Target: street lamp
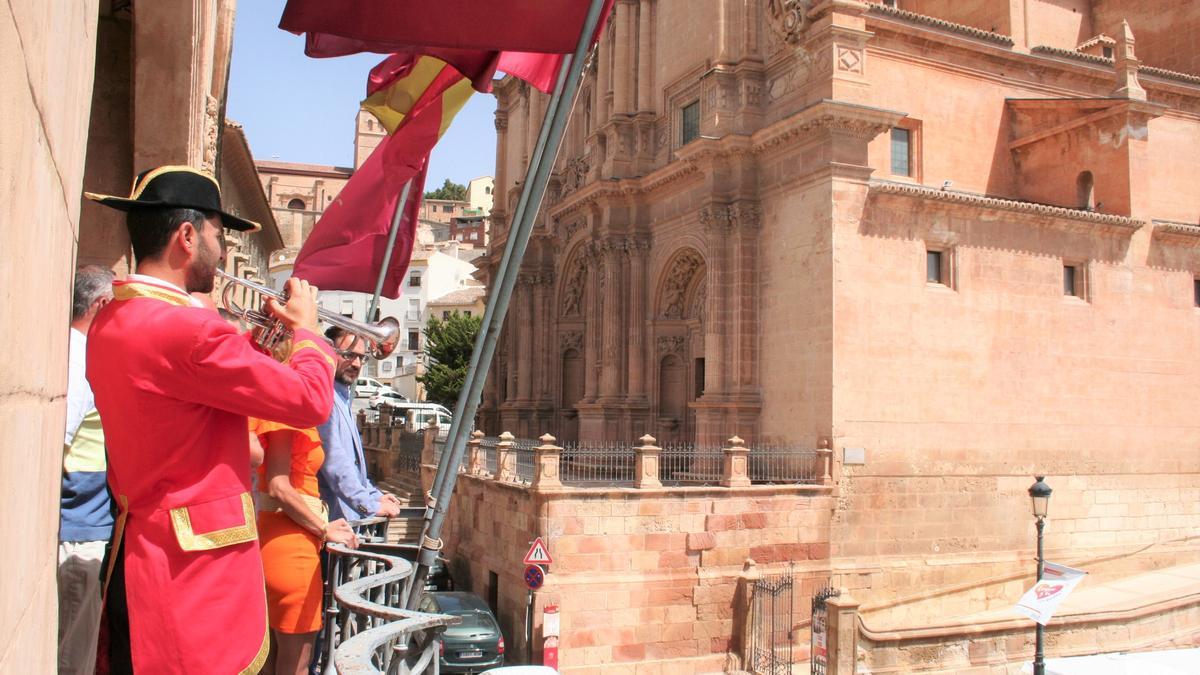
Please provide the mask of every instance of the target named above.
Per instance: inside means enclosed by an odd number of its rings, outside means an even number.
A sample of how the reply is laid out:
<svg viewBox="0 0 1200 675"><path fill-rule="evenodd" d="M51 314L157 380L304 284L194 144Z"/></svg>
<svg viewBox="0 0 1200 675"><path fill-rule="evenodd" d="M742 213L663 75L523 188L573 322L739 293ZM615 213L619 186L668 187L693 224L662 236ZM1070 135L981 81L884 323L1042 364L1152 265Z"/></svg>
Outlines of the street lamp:
<svg viewBox="0 0 1200 675"><path fill-rule="evenodd" d="M1037 538L1037 582L1042 580L1044 569L1043 540L1044 522L1048 512L1048 505L1052 490L1043 480L1044 476L1037 476L1036 481L1028 490L1031 499L1033 514L1036 520ZM1036 634L1035 655L1033 667L1033 675L1045 675L1045 669L1043 649L1044 627L1041 623L1036 623Z"/></svg>

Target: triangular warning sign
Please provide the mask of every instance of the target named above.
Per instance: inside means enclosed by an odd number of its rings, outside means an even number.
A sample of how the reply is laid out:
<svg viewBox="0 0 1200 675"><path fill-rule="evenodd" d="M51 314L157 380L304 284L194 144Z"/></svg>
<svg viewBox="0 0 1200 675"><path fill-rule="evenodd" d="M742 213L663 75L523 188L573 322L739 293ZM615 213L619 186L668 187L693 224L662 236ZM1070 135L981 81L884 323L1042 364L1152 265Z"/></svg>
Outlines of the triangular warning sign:
<svg viewBox="0 0 1200 675"><path fill-rule="evenodd" d="M552 559L541 537L536 538L523 561L525 565L543 565L552 563Z"/></svg>

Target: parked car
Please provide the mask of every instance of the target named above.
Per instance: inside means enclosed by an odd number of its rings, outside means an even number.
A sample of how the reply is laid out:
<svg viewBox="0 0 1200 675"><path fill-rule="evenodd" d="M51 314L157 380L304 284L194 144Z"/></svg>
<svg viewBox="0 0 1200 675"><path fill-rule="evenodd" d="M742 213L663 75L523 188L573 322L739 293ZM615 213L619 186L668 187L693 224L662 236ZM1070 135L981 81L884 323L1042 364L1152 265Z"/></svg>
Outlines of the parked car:
<svg viewBox="0 0 1200 675"><path fill-rule="evenodd" d="M368 404L371 409L378 409L381 404L387 404L394 407L408 403L408 398L392 390L381 390L370 398Z"/></svg>
<svg viewBox="0 0 1200 675"><path fill-rule="evenodd" d="M444 430L449 428L452 418L452 414L450 410L440 404L424 402L420 403L409 402L396 405L395 408L406 416L410 424L418 429L424 428L431 421L436 421L439 427Z"/></svg>
<svg viewBox="0 0 1200 675"><path fill-rule="evenodd" d="M461 618L461 623L447 628L441 637L442 641L440 661L440 672L453 673L476 674L488 669L503 665L505 646L503 636L494 615L482 599L472 593L462 592L432 592L425 595L418 605L418 611L453 615Z"/></svg>
<svg viewBox="0 0 1200 675"><path fill-rule="evenodd" d="M367 377L359 377L356 382L355 387L355 397L362 398L369 398L377 394L382 391L394 391L392 388L384 384L373 378Z"/></svg>

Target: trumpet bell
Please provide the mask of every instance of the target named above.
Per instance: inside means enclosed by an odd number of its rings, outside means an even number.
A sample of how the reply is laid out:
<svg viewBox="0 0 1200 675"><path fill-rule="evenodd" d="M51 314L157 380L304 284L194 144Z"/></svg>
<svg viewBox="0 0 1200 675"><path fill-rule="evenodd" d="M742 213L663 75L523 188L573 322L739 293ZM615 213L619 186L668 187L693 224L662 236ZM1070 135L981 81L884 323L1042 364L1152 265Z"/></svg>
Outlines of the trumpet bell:
<svg viewBox="0 0 1200 675"><path fill-rule="evenodd" d="M384 359L394 352L399 343L400 335L400 326L398 320L393 317L385 317L377 323L364 327L363 332L370 331L374 338L371 343L372 356L377 359Z"/></svg>

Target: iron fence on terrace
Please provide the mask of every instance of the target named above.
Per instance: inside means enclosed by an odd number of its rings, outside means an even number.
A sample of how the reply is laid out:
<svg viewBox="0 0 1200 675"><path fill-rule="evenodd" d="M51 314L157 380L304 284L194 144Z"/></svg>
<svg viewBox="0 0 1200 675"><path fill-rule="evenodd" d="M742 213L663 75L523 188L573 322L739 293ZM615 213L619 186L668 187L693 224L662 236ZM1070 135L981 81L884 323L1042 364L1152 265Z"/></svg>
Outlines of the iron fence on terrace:
<svg viewBox="0 0 1200 675"><path fill-rule="evenodd" d="M753 484L821 484L824 473L824 459L816 450L779 444L754 444L748 454L748 474Z"/></svg>
<svg viewBox="0 0 1200 675"><path fill-rule="evenodd" d="M541 445L540 440L530 439L513 439L511 449L515 457L515 466L517 482L531 484L534 478L535 464L535 449Z"/></svg>
<svg viewBox="0 0 1200 675"><path fill-rule="evenodd" d="M571 442L564 444L560 457L560 479L563 484L579 486L612 486L631 485L634 481L636 458L633 446L616 442L583 444Z"/></svg>
<svg viewBox="0 0 1200 675"><path fill-rule="evenodd" d="M667 443L662 446L660 452L660 481L665 486L708 485L718 485L722 479L724 448L717 446L698 446L686 443Z"/></svg>
<svg viewBox="0 0 1200 675"><path fill-rule="evenodd" d="M417 474L420 470L420 463L424 440L424 430L415 432L405 431L398 431L400 435L395 466L400 470Z"/></svg>
<svg viewBox="0 0 1200 675"><path fill-rule="evenodd" d="M498 460L497 445L499 441L498 437L486 436L480 439L480 451L483 456L483 469L492 475L496 475L499 471L498 464Z"/></svg>

